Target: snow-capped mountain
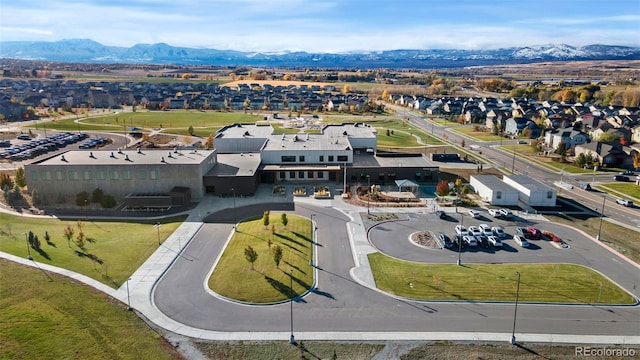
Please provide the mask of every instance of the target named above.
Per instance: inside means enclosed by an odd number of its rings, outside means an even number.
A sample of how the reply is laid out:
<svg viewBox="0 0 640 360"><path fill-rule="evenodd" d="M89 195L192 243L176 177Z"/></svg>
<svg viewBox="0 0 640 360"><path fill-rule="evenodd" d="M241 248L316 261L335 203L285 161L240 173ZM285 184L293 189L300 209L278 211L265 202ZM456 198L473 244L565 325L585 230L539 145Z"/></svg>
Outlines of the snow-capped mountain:
<svg viewBox="0 0 640 360"><path fill-rule="evenodd" d="M128 48L107 46L91 40L74 39L54 42L0 42L0 58L23 59L70 62L105 63L153 63L158 64L169 63L185 65L225 65L288 66L341 67L370 68L376 67L405 68L454 67L462 66L569 60L612 60L619 59L636 60L640 59L640 48L633 47L602 45L598 44L579 47L562 44L556 44L485 50L465 50L453 49L431 50L414 50L408 49L368 52L330 53L284 52L239 52L241 51L175 47L164 43L150 44L138 44Z"/></svg>

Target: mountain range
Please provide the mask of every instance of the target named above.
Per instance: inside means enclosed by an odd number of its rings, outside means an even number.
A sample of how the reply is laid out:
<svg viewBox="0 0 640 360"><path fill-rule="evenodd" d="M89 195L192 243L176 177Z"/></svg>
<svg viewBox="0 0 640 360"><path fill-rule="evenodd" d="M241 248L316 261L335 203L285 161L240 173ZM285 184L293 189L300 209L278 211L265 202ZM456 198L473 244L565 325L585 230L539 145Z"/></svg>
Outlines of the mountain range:
<svg viewBox="0 0 640 360"><path fill-rule="evenodd" d="M106 46L95 41L87 39L72 39L52 42L37 41L33 42L20 41L10 42L0 42L0 58L20 59L80 63L115 63L246 66L355 68L430 68L539 62L544 61L591 60L640 60L640 48L608 45L592 45L577 47L564 44L556 44L483 50L460 50L452 49L430 50L392 50L369 52L328 53L288 52L275 53L176 47L164 43L148 44L139 44L129 47Z"/></svg>

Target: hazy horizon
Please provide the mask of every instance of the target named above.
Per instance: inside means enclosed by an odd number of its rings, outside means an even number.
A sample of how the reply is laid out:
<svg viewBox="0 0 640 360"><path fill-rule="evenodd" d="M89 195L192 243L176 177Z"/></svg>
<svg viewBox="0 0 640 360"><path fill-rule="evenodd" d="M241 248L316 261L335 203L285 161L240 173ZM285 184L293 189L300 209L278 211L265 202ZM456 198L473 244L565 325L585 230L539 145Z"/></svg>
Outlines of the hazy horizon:
<svg viewBox="0 0 640 360"><path fill-rule="evenodd" d="M411 0L396 4L385 1L243 0L219 0L174 2L165 0L36 0L29 2L3 2L0 17L0 32L2 41L56 41L66 39L90 39L105 45L128 47L137 44L165 43L173 46L261 52L301 51L335 53L405 49L460 49L471 50L561 44L576 46L599 44L640 47L640 3L636 0L616 0L606 4L589 0L517 2L502 0L494 1L489 5L471 0L463 0L450 4Z"/></svg>

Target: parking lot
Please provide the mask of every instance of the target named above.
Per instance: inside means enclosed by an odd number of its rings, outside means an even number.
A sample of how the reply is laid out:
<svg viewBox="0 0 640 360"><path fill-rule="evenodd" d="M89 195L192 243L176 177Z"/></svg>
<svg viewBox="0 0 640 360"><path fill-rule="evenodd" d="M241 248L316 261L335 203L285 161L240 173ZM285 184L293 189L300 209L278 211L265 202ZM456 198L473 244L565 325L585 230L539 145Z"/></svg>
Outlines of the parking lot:
<svg viewBox="0 0 640 360"><path fill-rule="evenodd" d="M503 247L464 247L459 255L463 263L570 263L590 265L594 262L589 258L595 254L611 257L604 249L582 234L570 228L549 222L539 217L524 218L514 215L510 220L495 218L485 211L480 211L480 215L475 219L466 213L448 213L442 220L433 214L401 214L398 221L387 222L374 226L369 233L369 241L381 252L393 257L411 261L434 263L456 263L458 256L458 246L440 249L433 249L421 247L410 241L411 233L430 230L435 236L443 232L453 239L456 225L463 225L467 228L486 223L489 227L501 226L507 235L503 240ZM522 247L513 240L517 227L533 227L554 233L567 244L569 248L559 248L548 239L527 239L530 245L527 249Z"/></svg>

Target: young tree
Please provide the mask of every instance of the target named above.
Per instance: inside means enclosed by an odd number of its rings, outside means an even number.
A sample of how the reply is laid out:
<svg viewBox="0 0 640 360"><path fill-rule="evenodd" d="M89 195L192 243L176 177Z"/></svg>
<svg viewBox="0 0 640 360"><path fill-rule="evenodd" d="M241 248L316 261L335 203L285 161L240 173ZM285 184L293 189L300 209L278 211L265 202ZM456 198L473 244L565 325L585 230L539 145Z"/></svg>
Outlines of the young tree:
<svg viewBox="0 0 640 360"><path fill-rule="evenodd" d="M439 181L436 187L436 194L439 196L445 196L449 194L450 192L449 185L447 181L445 180Z"/></svg>
<svg viewBox="0 0 640 360"><path fill-rule="evenodd" d="M285 228L287 226L288 222L287 214L286 213L282 213L281 216L281 222Z"/></svg>
<svg viewBox="0 0 640 360"><path fill-rule="evenodd" d="M64 235L68 242L68 247L70 247L70 241L73 236L75 232L74 229L71 225L67 225L64 230Z"/></svg>
<svg viewBox="0 0 640 360"><path fill-rule="evenodd" d="M49 236L48 231L46 231L45 234L44 238L47 243L48 244L52 244L50 234Z"/></svg>
<svg viewBox="0 0 640 360"><path fill-rule="evenodd" d="M633 158L633 165L636 169L640 168L640 153L636 153Z"/></svg>
<svg viewBox="0 0 640 360"><path fill-rule="evenodd" d="M263 225L267 228L270 222L269 215L269 211L264 211L263 216Z"/></svg>
<svg viewBox="0 0 640 360"><path fill-rule="evenodd" d="M79 230L78 234L75 241L79 248L83 250L86 248L84 248L85 244L85 235L83 231L81 230Z"/></svg>
<svg viewBox="0 0 640 360"><path fill-rule="evenodd" d="M92 193L91 202L94 203L101 203L104 193L102 189L100 188L96 188Z"/></svg>
<svg viewBox="0 0 640 360"><path fill-rule="evenodd" d="M279 264L281 261L283 255L283 251L280 245L276 245L272 250L273 254L273 259L275 263L277 268L279 268Z"/></svg>
<svg viewBox="0 0 640 360"><path fill-rule="evenodd" d="M188 133L192 136L195 136L195 132L193 127L191 124L188 129Z"/></svg>
<svg viewBox="0 0 640 360"><path fill-rule="evenodd" d="M90 200L88 192L84 191L82 191L76 195L75 202L77 206L86 206L89 204L89 200Z"/></svg>
<svg viewBox="0 0 640 360"><path fill-rule="evenodd" d="M586 163L586 157L584 153L580 153L576 158L575 161L576 165L580 167L584 167Z"/></svg>
<svg viewBox="0 0 640 360"><path fill-rule="evenodd" d="M13 187L13 181L11 178L11 177L8 172L3 172L1 173L0 174L0 189L11 188Z"/></svg>
<svg viewBox="0 0 640 360"><path fill-rule="evenodd" d="M251 246L247 246L247 248L245 248L244 252L246 260L251 263L251 268L253 271L254 267L254 263L257 259L258 258L258 254Z"/></svg>
<svg viewBox="0 0 640 360"><path fill-rule="evenodd" d="M25 187L26 185L26 181L25 172L23 167L21 167L16 170L15 179L15 184L16 184L21 188Z"/></svg>

